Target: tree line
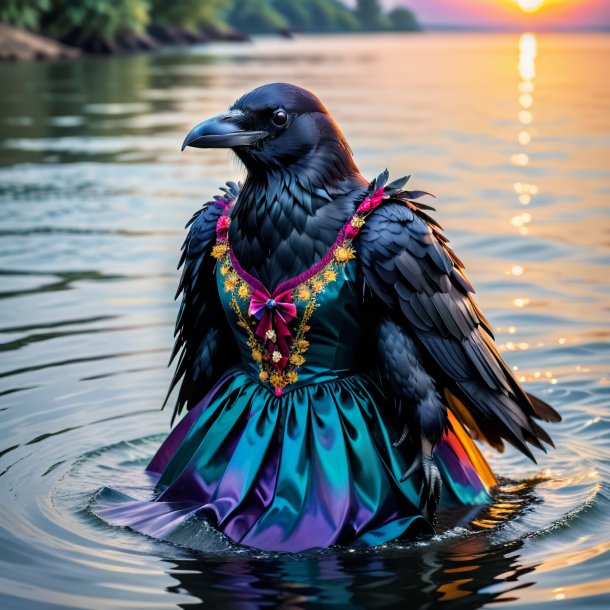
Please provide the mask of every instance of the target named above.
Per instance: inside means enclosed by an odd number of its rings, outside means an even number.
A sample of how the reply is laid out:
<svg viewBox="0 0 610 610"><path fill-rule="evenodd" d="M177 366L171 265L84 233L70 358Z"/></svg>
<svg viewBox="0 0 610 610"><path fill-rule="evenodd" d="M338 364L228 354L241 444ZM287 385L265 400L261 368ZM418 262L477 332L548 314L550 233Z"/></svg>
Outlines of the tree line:
<svg viewBox="0 0 610 610"><path fill-rule="evenodd" d="M207 36L230 37L240 32L246 35L283 32L410 31L420 29L415 16L408 8L398 7L387 13L382 12L379 0L358 0L353 10L338 0L2 0L0 7L0 22L42 33L68 44L93 52L107 52L121 48L154 46L154 38L163 42L197 41Z"/></svg>

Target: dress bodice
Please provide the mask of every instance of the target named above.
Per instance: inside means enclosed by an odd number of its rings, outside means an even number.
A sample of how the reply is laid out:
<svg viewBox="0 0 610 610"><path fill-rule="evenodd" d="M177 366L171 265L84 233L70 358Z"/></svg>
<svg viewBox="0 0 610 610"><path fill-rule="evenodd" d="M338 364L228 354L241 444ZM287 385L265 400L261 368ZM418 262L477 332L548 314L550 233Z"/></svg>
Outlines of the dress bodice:
<svg viewBox="0 0 610 610"><path fill-rule="evenodd" d="M365 199L339 233L336 240L324 257L302 274L284 281L271 292L242 267L231 248L228 237L231 203L227 204L217 226L217 239L211 254L219 260L216 269L217 285L222 305L238 344L245 369L278 395L305 384L321 382L357 372L361 354L360 292L357 287L356 251L353 242L369 215L383 200L383 190L381 189Z"/></svg>
<svg viewBox="0 0 610 610"><path fill-rule="evenodd" d="M359 321L359 303L356 287L356 261L351 261L337 271L335 280L326 284L321 292L316 296L315 307L305 326L302 338L296 340L300 343L288 358L287 383L283 391L314 381L321 382L354 372L358 365L361 327ZM217 283L222 304L240 349L243 366L262 381L273 383L274 373L261 370L258 359L269 355L273 363L273 353L280 350L252 349L250 334L240 318L246 317L249 306L246 299L235 298L225 287L225 277L219 272ZM309 313L312 288L305 284L294 289L296 316L287 324L292 336L297 337L303 319ZM234 310L237 305L241 310L241 315Z"/></svg>

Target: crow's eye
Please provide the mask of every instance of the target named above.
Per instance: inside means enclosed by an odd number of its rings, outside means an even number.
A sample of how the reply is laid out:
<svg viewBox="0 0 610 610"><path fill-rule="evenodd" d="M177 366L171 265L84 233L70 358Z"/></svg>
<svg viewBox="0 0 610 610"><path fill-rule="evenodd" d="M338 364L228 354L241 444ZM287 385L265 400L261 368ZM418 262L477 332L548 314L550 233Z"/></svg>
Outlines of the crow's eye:
<svg viewBox="0 0 610 610"><path fill-rule="evenodd" d="M272 121L275 125L279 127L283 127L286 123L288 119L287 113L281 109L277 109L273 114Z"/></svg>

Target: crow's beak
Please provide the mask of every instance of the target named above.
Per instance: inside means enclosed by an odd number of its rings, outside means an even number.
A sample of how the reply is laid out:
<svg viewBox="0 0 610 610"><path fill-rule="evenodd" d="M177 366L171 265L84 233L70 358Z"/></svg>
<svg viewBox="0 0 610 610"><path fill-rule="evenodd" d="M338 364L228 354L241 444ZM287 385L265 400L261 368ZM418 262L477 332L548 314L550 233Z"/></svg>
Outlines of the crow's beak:
<svg viewBox="0 0 610 610"><path fill-rule="evenodd" d="M181 150L188 146L200 148L229 148L252 145L268 135L265 131L249 131L243 128L246 118L242 111L234 110L211 118L197 125L189 132L184 141Z"/></svg>

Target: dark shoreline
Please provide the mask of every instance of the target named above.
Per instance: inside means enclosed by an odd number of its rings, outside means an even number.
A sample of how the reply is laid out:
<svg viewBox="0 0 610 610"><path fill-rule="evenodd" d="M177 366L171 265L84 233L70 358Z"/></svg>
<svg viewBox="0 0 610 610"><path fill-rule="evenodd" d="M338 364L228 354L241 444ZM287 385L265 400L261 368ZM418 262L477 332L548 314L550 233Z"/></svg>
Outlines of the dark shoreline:
<svg viewBox="0 0 610 610"><path fill-rule="evenodd" d="M98 57L125 56L137 53L155 51L164 49L219 42L247 42L251 40L249 36L235 29L229 29L222 31L211 28L203 28L197 31L168 26L151 26L145 34L125 33L112 40L84 35L76 32L62 41L58 41L40 34L0 22L0 63L16 63L31 61L50 61L72 59L79 57Z"/></svg>

